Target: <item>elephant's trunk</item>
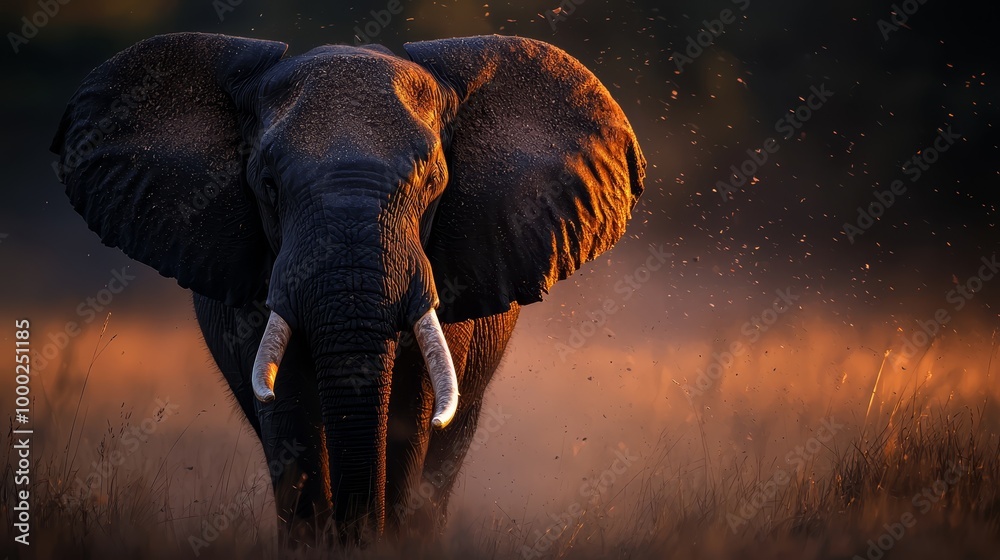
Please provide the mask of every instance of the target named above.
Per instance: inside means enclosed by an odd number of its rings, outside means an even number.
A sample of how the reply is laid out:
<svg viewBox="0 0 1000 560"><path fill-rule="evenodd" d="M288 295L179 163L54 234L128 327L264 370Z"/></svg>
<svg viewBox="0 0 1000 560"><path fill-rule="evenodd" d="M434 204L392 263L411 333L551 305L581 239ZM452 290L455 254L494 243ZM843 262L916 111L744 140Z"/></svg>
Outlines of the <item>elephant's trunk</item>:
<svg viewBox="0 0 1000 560"><path fill-rule="evenodd" d="M385 520L385 459L389 380L396 343L392 338L377 335L369 344L364 333L352 333L353 342L343 343L344 331L329 327L321 330L317 347L325 350L340 342L340 347L330 351L320 350L316 357L322 417L324 422L335 516L341 538L346 542L365 544L383 531ZM415 335L427 365L435 397L432 425L438 429L446 427L454 417L459 397L456 374L448 346L434 310L430 309L414 325ZM291 334L290 326L276 313L272 311L256 357L252 382L256 397L263 402L273 401L276 375ZM376 320L365 322L369 325L378 325Z"/></svg>
<svg viewBox="0 0 1000 560"><path fill-rule="evenodd" d="M458 393L456 376L444 335L432 307L437 300L429 267L413 232L417 221L386 208L383 200L340 195L321 199L322 205L307 206L299 210L329 218L330 225L305 231L289 230L283 234L283 248L275 261L268 302L274 308L255 365L254 388L257 399L273 398L274 377L286 374L271 367L280 363L282 347L289 337L305 337L314 364L327 454L333 513L339 535L346 543L368 544L384 532L386 513L386 445L391 374L401 329L414 328L430 372L435 394L434 424L440 428L448 424L456 412ZM294 328L289 336L284 319Z"/></svg>
<svg viewBox="0 0 1000 560"><path fill-rule="evenodd" d="M315 351L322 420L324 424L334 516L341 539L348 543L366 545L383 532L385 519L386 447L390 379L396 343L389 333L379 336L366 335L358 338L356 333L328 331L319 333L319 338L332 339L337 343Z"/></svg>

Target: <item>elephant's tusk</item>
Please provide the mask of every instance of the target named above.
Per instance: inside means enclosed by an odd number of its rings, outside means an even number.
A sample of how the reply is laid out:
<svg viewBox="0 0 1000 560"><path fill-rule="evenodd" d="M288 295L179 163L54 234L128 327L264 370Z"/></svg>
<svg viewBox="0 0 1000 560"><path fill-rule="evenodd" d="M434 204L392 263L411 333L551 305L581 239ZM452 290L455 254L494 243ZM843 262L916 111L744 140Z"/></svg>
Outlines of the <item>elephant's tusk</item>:
<svg viewBox="0 0 1000 560"><path fill-rule="evenodd" d="M419 319L414 326L414 331L429 373L434 393L435 403L432 425L436 428L444 428L452 421L457 409L459 393L457 377L453 361L443 332L435 311L432 307L428 312Z"/></svg>
<svg viewBox="0 0 1000 560"><path fill-rule="evenodd" d="M257 399L265 403L270 402L275 399L274 385L279 365L287 347L291 331L289 325L276 313L272 310L255 358L252 375L253 390Z"/></svg>

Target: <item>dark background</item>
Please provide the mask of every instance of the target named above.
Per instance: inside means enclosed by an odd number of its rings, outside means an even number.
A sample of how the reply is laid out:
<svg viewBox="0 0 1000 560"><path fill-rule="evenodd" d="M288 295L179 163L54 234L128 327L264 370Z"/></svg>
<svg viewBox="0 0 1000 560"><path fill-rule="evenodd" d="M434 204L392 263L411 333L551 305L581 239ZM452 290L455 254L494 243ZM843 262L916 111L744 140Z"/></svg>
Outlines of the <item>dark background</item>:
<svg viewBox="0 0 1000 560"><path fill-rule="evenodd" d="M670 275L655 278L700 302L721 305L790 285L852 317L878 306L891 314L916 304L940 305L946 289L976 273L979 258L995 252L998 195L996 48L994 15L940 0L929 0L885 41L877 22L895 11L890 3L864 1L808 2L751 0L745 11L729 0L672 2L587 0L562 3L563 18L550 22L559 3L401 1L402 9L374 39L399 53L404 42L454 36L496 33L535 37L562 47L592 69L619 101L637 132L649 163L647 187L624 243L610 256L630 270L640 263L647 245L664 245L675 254ZM355 32L387 5L380 0L359 3L245 0L218 16L220 2L155 0L139 3L111 0L71 0L15 55L7 39L2 47L0 152L5 173L0 218L3 306L12 311L65 301L59 312L71 318L74 304L104 286L110 270L131 262L117 250L104 248L70 207L53 172L48 146L66 102L88 71L124 47L155 34L178 31L204 31L282 40L297 54L324 43L355 42ZM908 189L868 232L851 244L841 228L894 179L904 179ZM769 137L775 137L781 147L733 199L724 203L714 186ZM672 56L726 7L738 15L721 36L678 75ZM907 182L901 166L950 125L962 137L917 183ZM822 84L835 93L790 141L782 139L773 125ZM6 2L0 10L3 32L21 32L21 19L41 10L35 1ZM160 302L148 297L126 304L155 308ZM142 280L157 276L150 268L134 265ZM165 281L158 289L177 290Z"/></svg>

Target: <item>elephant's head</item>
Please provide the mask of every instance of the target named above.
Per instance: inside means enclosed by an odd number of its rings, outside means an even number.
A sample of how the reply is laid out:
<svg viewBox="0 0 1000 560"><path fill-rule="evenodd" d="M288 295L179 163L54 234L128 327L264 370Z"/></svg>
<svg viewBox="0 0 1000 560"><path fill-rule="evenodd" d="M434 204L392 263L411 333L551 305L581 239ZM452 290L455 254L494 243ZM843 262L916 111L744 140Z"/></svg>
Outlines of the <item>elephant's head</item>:
<svg viewBox="0 0 1000 560"><path fill-rule="evenodd" d="M385 441L390 374L401 332L416 329L435 390L434 425L447 425L458 398L453 366L439 323L486 316L540 300L550 287L618 241L643 184L645 162L627 118L601 83L575 59L551 45L528 39L488 36L407 44L408 60L376 47L323 46L300 56L284 57L284 43L185 32L151 38L123 51L93 71L72 98L52 147L61 156L56 168L74 206L104 241L200 294L237 306L265 296L272 313L256 359L254 385L259 400L274 399L274 382L288 338L305 340L316 366L337 521L367 520L381 528L384 519ZM436 286L461 286L442 303ZM359 387L356 370L375 372Z"/></svg>

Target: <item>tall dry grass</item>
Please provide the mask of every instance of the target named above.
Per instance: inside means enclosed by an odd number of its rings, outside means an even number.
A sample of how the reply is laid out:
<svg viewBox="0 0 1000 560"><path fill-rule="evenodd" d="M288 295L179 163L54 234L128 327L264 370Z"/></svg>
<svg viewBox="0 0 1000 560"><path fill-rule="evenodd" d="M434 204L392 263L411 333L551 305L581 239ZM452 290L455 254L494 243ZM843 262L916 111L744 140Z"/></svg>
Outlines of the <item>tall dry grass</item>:
<svg viewBox="0 0 1000 560"><path fill-rule="evenodd" d="M167 407L136 410L123 403L115 421L106 421L99 439L82 436L92 395L86 383L116 344L102 333L90 355L88 372L73 373L70 359L51 378L81 380L47 386L45 398L60 405L49 409L54 434L36 445L32 492L33 544L29 554L4 539L5 553L14 557L61 558L94 557L135 558L316 558L349 557L394 558L806 558L993 557L998 544L1000 451L990 396L977 403L942 395L933 372L945 366L920 362L927 356L899 363L909 377L876 371L842 373L875 380L856 415L833 420L835 434L829 434L826 412L818 410L797 437L783 437L778 452L745 452L766 447L745 435L745 445L720 450L711 432L718 427L714 400L686 405L702 450L692 453L679 423L668 423L639 461L622 467L609 452L583 481L567 483L574 491L547 504L540 519L498 506L487 512L461 507L454 512L446 534L439 539L385 544L365 553L279 549L266 479L241 455L247 436L230 450L197 448L209 440L191 435L199 413L172 416ZM7 430L0 498L5 533L13 523L14 460L11 425ZM135 449L126 437L139 426L170 426L158 435L163 449L153 453L145 441ZM180 448L212 458L207 470L195 460L174 461L171 454ZM775 344L765 344L746 360L763 363ZM100 473L91 491L82 491L78 481L95 472ZM601 490L587 494L574 490L580 485ZM775 409L771 415L782 416L793 412ZM92 415L116 416L105 409ZM992 360L985 368L988 383Z"/></svg>

